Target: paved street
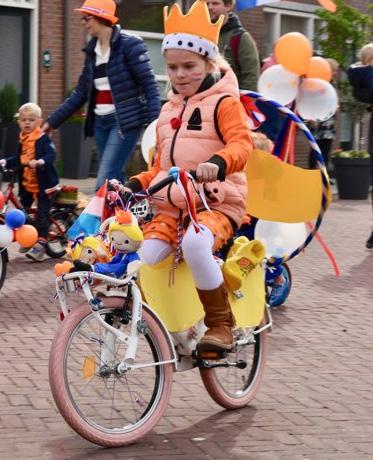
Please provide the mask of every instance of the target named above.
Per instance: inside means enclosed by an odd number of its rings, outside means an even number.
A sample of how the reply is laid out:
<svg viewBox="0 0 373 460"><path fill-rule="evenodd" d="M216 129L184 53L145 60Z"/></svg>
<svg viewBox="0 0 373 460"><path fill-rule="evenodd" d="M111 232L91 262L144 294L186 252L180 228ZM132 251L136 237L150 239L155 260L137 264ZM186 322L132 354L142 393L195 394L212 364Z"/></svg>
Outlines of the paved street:
<svg viewBox="0 0 373 460"><path fill-rule="evenodd" d="M69 428L56 410L48 384L48 349L58 325L56 304L54 300L54 261L49 260L37 265L12 249L8 275L0 295L0 363L0 459L56 460L169 459L188 459L319 460L373 459L373 253L364 248L371 226L371 206L369 202L335 200L326 216L320 232L338 260L343 275L336 279L332 268L319 244L314 241L305 254L290 263L293 275L293 290L286 306L273 312L274 327L270 337L270 351L264 383L252 405L244 409L230 412L223 410L209 398L196 371L175 374L172 398L165 416L154 430L139 444L125 448L103 449L82 439Z"/></svg>

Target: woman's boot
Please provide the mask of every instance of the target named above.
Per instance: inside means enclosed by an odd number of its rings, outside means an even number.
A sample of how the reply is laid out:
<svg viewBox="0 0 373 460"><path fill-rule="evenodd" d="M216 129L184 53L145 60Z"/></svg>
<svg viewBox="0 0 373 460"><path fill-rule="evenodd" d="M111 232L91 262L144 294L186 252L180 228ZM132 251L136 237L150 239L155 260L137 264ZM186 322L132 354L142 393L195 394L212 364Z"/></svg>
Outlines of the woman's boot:
<svg viewBox="0 0 373 460"><path fill-rule="evenodd" d="M212 290L203 290L197 289L198 294L204 308L205 314L204 322L208 329L198 344L198 351L217 350L230 350L233 345L233 340L232 329L234 325L234 319L228 299L228 294L224 283L217 288Z"/></svg>

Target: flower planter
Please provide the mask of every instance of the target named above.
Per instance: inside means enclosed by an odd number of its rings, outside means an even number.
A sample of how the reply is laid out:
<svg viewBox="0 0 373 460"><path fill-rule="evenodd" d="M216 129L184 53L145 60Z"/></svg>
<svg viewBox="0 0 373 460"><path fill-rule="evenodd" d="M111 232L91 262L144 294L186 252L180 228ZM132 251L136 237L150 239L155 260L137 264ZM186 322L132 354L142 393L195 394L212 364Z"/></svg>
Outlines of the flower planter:
<svg viewBox="0 0 373 460"><path fill-rule="evenodd" d="M72 122L68 121L60 126L61 154L63 165L63 177L73 179L84 179L88 177L91 163L92 150L94 145L94 142L92 138L84 139L84 123L80 122Z"/></svg>
<svg viewBox="0 0 373 460"><path fill-rule="evenodd" d="M14 155L17 155L19 147L19 128L17 123L13 122L0 122L0 147L1 157L7 158Z"/></svg>
<svg viewBox="0 0 373 460"><path fill-rule="evenodd" d="M335 175L339 198L341 199L360 200L368 199L369 189L371 184L370 171L370 158L342 158L334 157L333 160Z"/></svg>

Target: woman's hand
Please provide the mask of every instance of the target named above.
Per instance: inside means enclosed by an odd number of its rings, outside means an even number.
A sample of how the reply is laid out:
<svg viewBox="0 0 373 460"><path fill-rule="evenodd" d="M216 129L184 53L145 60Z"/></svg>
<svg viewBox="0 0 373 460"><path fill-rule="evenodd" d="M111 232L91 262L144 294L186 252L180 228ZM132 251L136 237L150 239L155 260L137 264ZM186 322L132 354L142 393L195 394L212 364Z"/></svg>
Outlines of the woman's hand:
<svg viewBox="0 0 373 460"><path fill-rule="evenodd" d="M197 166L196 173L197 178L198 182L204 182L202 183L212 182L216 181L218 176L219 171L219 167L215 164L214 163L204 162L205 163L201 163Z"/></svg>
<svg viewBox="0 0 373 460"><path fill-rule="evenodd" d="M47 134L49 134L53 129L48 122L46 122L42 125L41 130Z"/></svg>

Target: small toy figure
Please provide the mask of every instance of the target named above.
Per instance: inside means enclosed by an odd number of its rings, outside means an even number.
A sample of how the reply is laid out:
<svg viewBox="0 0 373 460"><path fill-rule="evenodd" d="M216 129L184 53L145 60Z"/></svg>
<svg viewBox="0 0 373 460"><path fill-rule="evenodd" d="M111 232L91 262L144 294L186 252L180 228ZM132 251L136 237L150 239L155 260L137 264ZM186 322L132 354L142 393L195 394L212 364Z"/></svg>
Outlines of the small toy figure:
<svg viewBox="0 0 373 460"><path fill-rule="evenodd" d="M78 260L91 265L95 263L101 262L106 263L110 261L111 257L110 251L102 240L97 237L88 236L88 237L81 236L75 239L71 244L68 253L73 261Z"/></svg>
<svg viewBox="0 0 373 460"><path fill-rule="evenodd" d="M136 219L129 211L118 211L115 216L115 220L112 221L109 226L109 239L112 246L116 253L110 262L105 263L99 262L92 264L86 263L80 260L73 260L74 266L69 272L84 271L93 271L97 273L114 276L119 278L126 274L134 272L140 267L140 258L137 252L141 245L143 240L143 235Z"/></svg>

